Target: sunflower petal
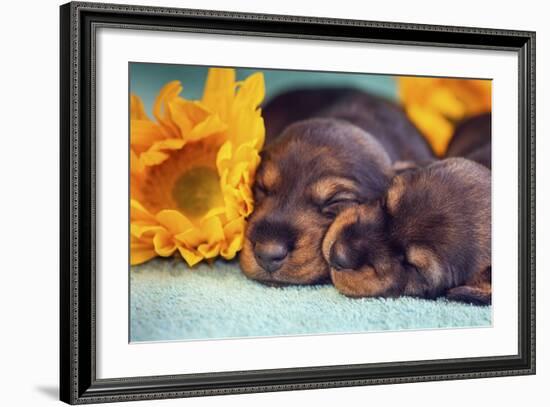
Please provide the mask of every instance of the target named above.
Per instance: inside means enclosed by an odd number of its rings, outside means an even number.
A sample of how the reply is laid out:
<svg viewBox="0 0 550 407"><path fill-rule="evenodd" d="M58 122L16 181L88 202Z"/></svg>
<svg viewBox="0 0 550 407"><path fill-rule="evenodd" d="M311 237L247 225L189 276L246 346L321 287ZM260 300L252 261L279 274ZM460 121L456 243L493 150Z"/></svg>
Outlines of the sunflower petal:
<svg viewBox="0 0 550 407"><path fill-rule="evenodd" d="M225 259L230 260L234 258L237 252L241 250L243 245L244 240L242 235L238 235L240 236L236 236L231 239L229 245L228 245L220 251L220 253Z"/></svg>
<svg viewBox="0 0 550 407"><path fill-rule="evenodd" d="M169 138L171 139L167 139L156 142L151 146L150 151L171 150L178 150L182 148L185 144L185 140L184 140L180 138Z"/></svg>
<svg viewBox="0 0 550 407"><path fill-rule="evenodd" d="M155 234L153 241L154 247L157 254L161 256L166 257L171 256L175 252L177 248L171 233L164 231Z"/></svg>
<svg viewBox="0 0 550 407"><path fill-rule="evenodd" d="M146 236L152 237L157 233L167 231L162 226L156 225L145 224L138 222L132 222L130 226L130 233L137 238L142 238Z"/></svg>
<svg viewBox="0 0 550 407"><path fill-rule="evenodd" d="M154 249L136 249L130 251L130 262L131 266L133 266L141 264L158 256Z"/></svg>
<svg viewBox="0 0 550 407"><path fill-rule="evenodd" d="M137 221L148 221L152 223L156 223L155 217L136 199L130 199L130 207L131 219Z"/></svg>
<svg viewBox="0 0 550 407"><path fill-rule="evenodd" d="M132 147L131 149L130 147L130 169L131 173L139 174L143 172L145 168L144 166L141 162L138 155L137 154Z"/></svg>
<svg viewBox="0 0 550 407"><path fill-rule="evenodd" d="M201 254L181 246L178 246L178 250L181 255L190 267L192 267L205 258L201 255Z"/></svg>
<svg viewBox="0 0 550 407"><path fill-rule="evenodd" d="M206 241L205 235L198 228L194 228L186 231L182 233L177 234L175 237L176 240L180 242L187 247L197 247Z"/></svg>
<svg viewBox="0 0 550 407"><path fill-rule="evenodd" d="M216 216L217 217L224 214L225 212L225 207L223 206L219 207L216 207L209 210L202 218L203 220L208 218Z"/></svg>
<svg viewBox="0 0 550 407"><path fill-rule="evenodd" d="M217 216L204 219L201 223L201 227L204 233L207 237L207 242L211 244L219 242L224 240L224 234L222 225L220 220Z"/></svg>
<svg viewBox="0 0 550 407"><path fill-rule="evenodd" d="M258 72L251 75L241 82L235 98L235 103L244 107L254 109L261 103L265 96L265 91L264 78L262 72Z"/></svg>
<svg viewBox="0 0 550 407"><path fill-rule="evenodd" d="M181 213L176 210L161 210L156 216L156 220L173 234L177 234L185 232L193 228L192 222Z"/></svg>
<svg viewBox="0 0 550 407"><path fill-rule="evenodd" d="M131 120L130 127L131 128L130 141L132 147L139 149L142 151L147 149L151 144L159 140L161 140L165 137L162 128L156 123L146 120Z"/></svg>
<svg viewBox="0 0 550 407"><path fill-rule="evenodd" d="M157 121L162 125L165 130L169 132L172 137L177 137L179 131L177 125L172 121L168 105L172 100L176 98L183 89L180 82L176 80L168 83L162 88L157 97L153 106L153 114Z"/></svg>
<svg viewBox="0 0 550 407"><path fill-rule="evenodd" d="M168 107L170 111L172 119L178 126L183 137L190 133L194 126L198 123L206 119L210 114L207 108L203 105L199 103L178 98L168 102Z"/></svg>
<svg viewBox="0 0 550 407"><path fill-rule="evenodd" d="M216 159L216 163L218 170L219 173L223 172L224 169L227 168L228 163L231 159L232 155L232 145L231 141L227 141L222 145L218 151Z"/></svg>
<svg viewBox="0 0 550 407"><path fill-rule="evenodd" d="M142 101L141 98L136 95L132 94L130 100L130 118L133 120L148 120L148 118Z"/></svg>
<svg viewBox="0 0 550 407"><path fill-rule="evenodd" d="M433 91L429 96L427 103L431 106L437 107L437 109L444 117L450 118L454 120L458 120L465 115L466 111L466 107L455 95L450 89L446 88L438 88Z"/></svg>
<svg viewBox="0 0 550 407"><path fill-rule="evenodd" d="M163 152L157 151L146 151L140 155L140 160L143 166L154 166L160 164L165 161L169 158L169 154Z"/></svg>
<svg viewBox="0 0 550 407"><path fill-rule="evenodd" d="M437 112L430 109L423 108L416 105L412 105L407 108L407 113L412 120L413 120L429 141L435 153L439 156L443 156L453 133L453 128L452 124Z"/></svg>
<svg viewBox="0 0 550 407"><path fill-rule="evenodd" d="M202 103L210 110L219 114L224 122L229 116L229 107L234 97L236 84L235 81L236 74L234 69L220 68L210 68L208 74L202 99Z"/></svg>
<svg viewBox="0 0 550 407"><path fill-rule="evenodd" d="M208 259L213 258L219 255L220 253L220 243L206 243L198 246L198 251L204 258Z"/></svg>
<svg viewBox="0 0 550 407"><path fill-rule="evenodd" d="M222 132L227 129L227 125L222 121L218 115L210 116L200 123L196 125L187 137L188 139L193 140L198 140L209 136L213 134Z"/></svg>

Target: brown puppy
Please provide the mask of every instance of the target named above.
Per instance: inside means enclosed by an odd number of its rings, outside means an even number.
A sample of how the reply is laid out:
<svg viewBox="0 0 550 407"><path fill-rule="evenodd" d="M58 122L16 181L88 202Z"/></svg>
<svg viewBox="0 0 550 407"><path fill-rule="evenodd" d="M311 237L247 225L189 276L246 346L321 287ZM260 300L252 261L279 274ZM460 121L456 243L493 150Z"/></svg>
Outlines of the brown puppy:
<svg viewBox="0 0 550 407"><path fill-rule="evenodd" d="M250 277L267 283L308 284L322 281L329 278L328 267L322 257L321 242L331 220L340 209L353 202L363 202L378 198L386 189L392 174L391 164L425 162L433 159L433 153L424 139L398 106L386 100L353 89L327 88L326 89L298 90L285 93L272 100L263 110L267 136L267 148L262 154L263 159L256 176L255 189L256 208L250 218L240 259L243 272ZM304 120L315 116L323 118Z"/></svg>
<svg viewBox="0 0 550 407"><path fill-rule="evenodd" d="M323 254L331 268L331 279L338 290L346 295L354 297L377 296L392 297L406 295L428 298L433 298L444 295L453 300L482 304L491 304L491 180L490 171L477 163L462 158L454 158L438 162L417 170L405 171L394 178L384 199L376 203L355 205L342 211L328 230L323 243Z"/></svg>
<svg viewBox="0 0 550 407"><path fill-rule="evenodd" d="M313 119L295 123L287 128L281 136L262 153L262 161L257 171L254 185L255 209L248 222L243 248L240 255L241 268L248 277L272 284L310 284L329 280L329 268L322 255L321 248L322 240L335 215L346 206L358 202L367 202L381 197L387 188L392 176L391 161L384 149L374 138L358 127L347 122L333 119Z"/></svg>
<svg viewBox="0 0 550 407"><path fill-rule="evenodd" d="M449 144L446 154L447 157L463 157L477 162L491 169L491 113L486 113L465 119L458 125Z"/></svg>
<svg viewBox="0 0 550 407"><path fill-rule="evenodd" d="M402 108L396 104L383 98L365 92L350 88L316 88L314 89L299 89L287 92L277 96L266 105L263 110L263 115L266 127L266 141L268 145L275 141L285 128L294 122L315 117L332 118L344 120L356 125L376 138L384 148L393 162L400 161L426 162L434 159L434 154L426 140L408 118Z"/></svg>

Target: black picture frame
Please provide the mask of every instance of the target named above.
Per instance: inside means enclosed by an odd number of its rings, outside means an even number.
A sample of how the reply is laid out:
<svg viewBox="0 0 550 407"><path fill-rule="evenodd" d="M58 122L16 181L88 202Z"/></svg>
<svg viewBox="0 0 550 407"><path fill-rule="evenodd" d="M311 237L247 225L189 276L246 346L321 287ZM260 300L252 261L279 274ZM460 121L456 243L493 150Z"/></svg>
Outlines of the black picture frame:
<svg viewBox="0 0 550 407"><path fill-rule="evenodd" d="M229 12L73 2L60 6L60 219L60 399L68 403L75 404L306 389L531 374L535 373L535 32L304 17L237 13ZM105 379L96 379L95 306L95 94L95 57L94 38L96 28L106 26L137 30L162 30L256 36L367 42L423 46L456 47L491 50L517 51L519 59L519 165L518 169L519 185L519 287L519 349L518 354L508 356L311 367L249 371Z"/></svg>

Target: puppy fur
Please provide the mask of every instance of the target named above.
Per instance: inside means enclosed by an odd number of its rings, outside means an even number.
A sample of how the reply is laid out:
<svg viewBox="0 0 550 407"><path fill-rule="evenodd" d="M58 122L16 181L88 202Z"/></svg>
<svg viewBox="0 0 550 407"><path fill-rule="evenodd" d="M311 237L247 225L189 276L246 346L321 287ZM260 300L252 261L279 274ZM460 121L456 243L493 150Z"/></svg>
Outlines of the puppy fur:
<svg viewBox="0 0 550 407"><path fill-rule="evenodd" d="M393 174L392 163L397 167L414 165L418 162L432 161L434 157L429 145L398 106L388 101L353 89L329 88L323 89L291 91L277 97L264 107L263 113L266 126L266 148L262 153L262 160L255 179L255 212L250 216L240 257L241 267L247 276L269 284L312 284L329 279L329 269L321 254L322 239L333 217L343 208L351 203L366 202L379 198L385 191Z"/></svg>
<svg viewBox="0 0 550 407"><path fill-rule="evenodd" d="M449 144L446 155L448 157L463 157L477 162L491 169L491 113L487 113L464 119L457 127Z"/></svg>
<svg viewBox="0 0 550 407"><path fill-rule="evenodd" d="M278 137L287 126L294 122L314 117L333 118L347 121L361 128L379 141L386 151L392 162L399 161L425 162L434 160L434 154L426 140L408 118L402 108L396 104L385 99L365 92L350 88L319 88L315 89L299 89L284 93L271 100L263 109L263 114L266 127L266 141L269 145Z"/></svg>
<svg viewBox="0 0 550 407"><path fill-rule="evenodd" d="M361 204L348 207L338 215L330 227L323 242L323 254L330 266L331 279L338 290L347 296L358 297L384 296L389 297L407 295L425 298L433 298L444 295L453 300L481 304L491 304L491 177L488 169L472 161L453 157L416 170L406 171L394 177L384 199L374 203Z"/></svg>
<svg viewBox="0 0 550 407"><path fill-rule="evenodd" d="M262 160L256 174L254 187L255 209L249 219L240 260L242 270L249 277L272 285L295 284L312 284L329 280L329 268L322 255L321 246L323 238L335 215L346 206L360 202L367 202L380 198L387 189L392 176L391 160L382 146L370 135L358 127L345 121L333 119L311 119L295 123L288 127L279 138L262 152ZM266 252L270 255L276 254L276 261L266 263L262 256Z"/></svg>

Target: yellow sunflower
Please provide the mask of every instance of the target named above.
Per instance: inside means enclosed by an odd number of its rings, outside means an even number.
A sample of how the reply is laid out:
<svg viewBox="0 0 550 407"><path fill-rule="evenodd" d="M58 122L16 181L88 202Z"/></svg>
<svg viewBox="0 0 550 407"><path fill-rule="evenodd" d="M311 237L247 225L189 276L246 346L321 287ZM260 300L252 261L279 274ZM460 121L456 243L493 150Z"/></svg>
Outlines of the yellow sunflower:
<svg viewBox="0 0 550 407"><path fill-rule="evenodd" d="M242 247L246 218L253 210L252 184L255 171L260 161L259 152L263 146L265 130L260 108L265 92L263 75L259 72L237 83L234 69L213 68L209 70L202 99L197 101L187 100L179 96L183 88L177 80L166 84L159 93L153 107L154 121L149 118L139 97L132 94L130 102L130 256L132 265L140 264L157 256L171 256L178 251L191 267L202 260L221 256L226 259L232 259Z"/></svg>
<svg viewBox="0 0 550 407"><path fill-rule="evenodd" d="M399 96L409 117L421 131L425 134L437 155L443 156L454 131L457 122L469 116L491 111L491 80L476 80L418 77L399 77Z"/></svg>

